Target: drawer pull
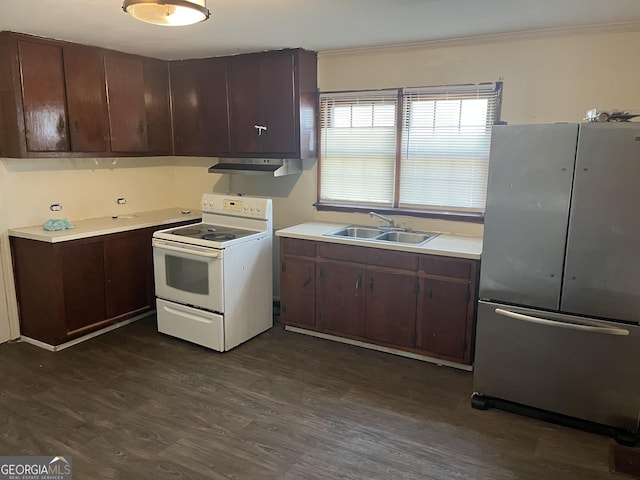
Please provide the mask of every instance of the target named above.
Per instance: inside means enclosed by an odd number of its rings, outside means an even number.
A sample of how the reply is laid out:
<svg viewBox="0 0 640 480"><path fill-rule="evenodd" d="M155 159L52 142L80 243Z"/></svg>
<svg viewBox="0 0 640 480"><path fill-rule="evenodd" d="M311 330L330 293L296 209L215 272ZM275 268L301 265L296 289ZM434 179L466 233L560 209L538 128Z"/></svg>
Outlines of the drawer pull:
<svg viewBox="0 0 640 480"><path fill-rule="evenodd" d="M569 323L544 319L499 308L495 308L495 312L500 315L532 323L548 326L582 331L598 333L610 335L625 336L629 336L629 330L615 327L603 327L588 325Z"/></svg>

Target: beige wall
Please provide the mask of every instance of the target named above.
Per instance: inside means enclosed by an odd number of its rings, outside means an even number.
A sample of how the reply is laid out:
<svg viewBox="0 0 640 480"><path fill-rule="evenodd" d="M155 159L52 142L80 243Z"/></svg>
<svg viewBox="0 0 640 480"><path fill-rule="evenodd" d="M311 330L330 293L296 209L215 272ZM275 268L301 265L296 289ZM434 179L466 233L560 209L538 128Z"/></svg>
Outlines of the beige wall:
<svg viewBox="0 0 640 480"><path fill-rule="evenodd" d="M171 207L176 205L175 170L173 158L152 158L48 159L3 159L1 165L4 175L3 192L7 199L6 222L8 228L20 227L40 224L50 218L67 218L74 220ZM62 204L62 212L49 211L49 206L55 203ZM121 206L116 203L117 197L125 197L127 203Z"/></svg>
<svg viewBox="0 0 640 480"><path fill-rule="evenodd" d="M640 110L640 65L636 60L640 37L640 28L636 26L634 31L595 29L521 34L391 47L320 53L318 59L319 87L321 91L484 82L502 79L504 83L502 118L510 123L575 122L582 120L588 108ZM376 222L364 215L317 212L312 205L316 201L317 161L305 161L301 175L280 178L216 175L206 173L212 158L161 158L79 159L0 159L0 259L5 265L4 279L11 284L6 231L10 228L39 224L51 217L66 217L73 220L177 206L198 208L201 195L205 190L267 196L274 198L274 225L279 228L311 220L371 224ZM398 221L414 228L481 235L482 225L400 217ZM64 209L57 214L49 212L50 203L61 203ZM115 205L119 195L128 198L125 206ZM12 291L7 302L14 301Z"/></svg>
<svg viewBox="0 0 640 480"><path fill-rule="evenodd" d="M348 89L377 88L484 82L504 79L504 89L502 119L512 123L574 122L583 120L586 109L596 107L604 109L625 108L640 108L640 91L637 80L640 67L634 60L640 41L640 31L591 30L546 32L488 37L408 46L325 53L319 56L319 88L324 91Z"/></svg>

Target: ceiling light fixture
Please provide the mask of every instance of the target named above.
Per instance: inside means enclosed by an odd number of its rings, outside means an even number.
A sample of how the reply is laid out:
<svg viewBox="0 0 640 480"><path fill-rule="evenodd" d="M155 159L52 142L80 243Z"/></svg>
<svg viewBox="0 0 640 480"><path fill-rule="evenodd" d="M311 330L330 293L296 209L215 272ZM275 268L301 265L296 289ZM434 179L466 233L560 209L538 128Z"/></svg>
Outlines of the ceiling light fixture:
<svg viewBox="0 0 640 480"><path fill-rule="evenodd" d="M206 0L125 0L122 7L124 11L138 20L151 24L167 26L180 26L189 25L204 21L209 18L210 12L206 7Z"/></svg>

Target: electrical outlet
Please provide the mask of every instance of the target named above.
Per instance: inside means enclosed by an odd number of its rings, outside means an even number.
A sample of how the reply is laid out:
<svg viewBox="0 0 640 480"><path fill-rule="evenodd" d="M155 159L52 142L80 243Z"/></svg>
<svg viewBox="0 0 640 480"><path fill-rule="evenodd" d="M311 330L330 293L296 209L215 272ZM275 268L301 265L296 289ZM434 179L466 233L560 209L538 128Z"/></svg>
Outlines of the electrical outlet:
<svg viewBox="0 0 640 480"><path fill-rule="evenodd" d="M51 211L61 211L62 209L62 205L60 204L51 204L49 208L50 208Z"/></svg>
<svg viewBox="0 0 640 480"><path fill-rule="evenodd" d="M118 198L117 199L117 204L122 205L126 204L126 198L124 197L120 197Z"/></svg>

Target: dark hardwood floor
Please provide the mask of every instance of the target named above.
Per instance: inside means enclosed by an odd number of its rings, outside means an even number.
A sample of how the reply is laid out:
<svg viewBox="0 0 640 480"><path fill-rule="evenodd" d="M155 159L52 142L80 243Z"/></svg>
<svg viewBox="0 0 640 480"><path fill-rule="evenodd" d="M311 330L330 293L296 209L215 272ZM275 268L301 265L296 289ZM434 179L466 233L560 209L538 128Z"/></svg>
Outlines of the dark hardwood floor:
<svg viewBox="0 0 640 480"><path fill-rule="evenodd" d="M59 455L72 456L74 479L423 479L545 479L580 480L622 478L609 472L608 454L612 439L496 410L480 411L470 408L472 377L470 373L283 331L282 324L231 351L221 354L157 333L153 316L54 354L24 343L0 344L0 455Z"/></svg>

